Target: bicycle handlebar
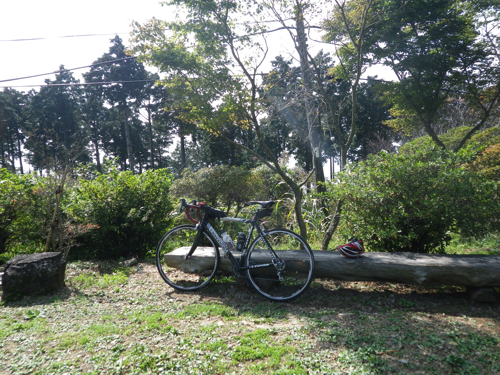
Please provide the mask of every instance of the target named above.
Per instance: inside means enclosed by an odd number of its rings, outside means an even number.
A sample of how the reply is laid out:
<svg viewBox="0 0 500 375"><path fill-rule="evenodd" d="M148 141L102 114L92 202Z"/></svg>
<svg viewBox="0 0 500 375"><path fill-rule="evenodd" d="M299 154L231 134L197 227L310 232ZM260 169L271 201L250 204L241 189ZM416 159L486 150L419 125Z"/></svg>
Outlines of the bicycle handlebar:
<svg viewBox="0 0 500 375"><path fill-rule="evenodd" d="M208 210L213 209L204 203L198 203L193 199L189 205L184 198L180 198L180 206L178 211L179 215L183 209L185 214L189 221L195 224L202 220L202 215L199 214L201 209ZM262 219L263 217L270 216L273 207L276 203L276 201L249 201L244 204L244 207L255 205L260 205L261 209L260 211L258 210L255 216L256 219ZM194 219L189 212L190 208L196 210L197 214L199 220Z"/></svg>
<svg viewBox="0 0 500 375"><path fill-rule="evenodd" d="M185 214L189 221L196 223L200 220L202 219L200 213L199 215L199 211L202 207L206 207L204 203L197 203L196 200L192 200L189 205L184 198L180 198L180 206L178 212L179 214L182 213L183 209ZM193 209L197 210L197 212L199 220L194 219L190 214L188 210Z"/></svg>

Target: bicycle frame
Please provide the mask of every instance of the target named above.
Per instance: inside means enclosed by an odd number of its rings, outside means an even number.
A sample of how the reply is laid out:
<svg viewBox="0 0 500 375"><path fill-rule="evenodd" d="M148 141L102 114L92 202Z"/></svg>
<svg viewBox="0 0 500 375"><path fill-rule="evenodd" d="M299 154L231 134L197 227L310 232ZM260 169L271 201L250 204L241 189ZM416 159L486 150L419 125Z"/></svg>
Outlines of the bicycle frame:
<svg viewBox="0 0 500 375"><path fill-rule="evenodd" d="M221 272L232 272L237 278L242 278L261 295L274 301L289 301L301 295L313 280L314 268L314 256L306 240L296 233L287 229L267 229L263 223L264 218L271 216L275 201L250 201L245 203L243 207L258 206L252 218L227 217L227 213L194 200L189 204L182 198L178 213L183 211L188 219L193 225L180 225L173 228L163 235L156 249L156 265L163 280L173 288L183 291L193 291L206 286L217 274L221 261L221 255L225 258ZM234 246L223 231L219 232L212 220L217 220L248 225L248 236L238 235L239 247L233 251ZM198 247L200 248L198 253L194 254Z"/></svg>
<svg viewBox="0 0 500 375"><path fill-rule="evenodd" d="M208 219L204 217L197 225L198 229L198 233L191 249L186 255L185 259L189 258L193 253L197 247L197 243L202 234L202 232L206 230L217 243L221 246L224 251L224 256L230 260L236 273L240 274L240 272L245 271L250 268L266 267L275 265L277 258L277 256L267 240L263 230L261 228L259 223L255 220L235 218L225 217L219 219L222 221L236 222L250 224L250 227L239 262L234 256L212 225L209 223ZM248 249L254 230L256 230L259 237L261 237L271 255L272 263L266 264L261 264L249 267L245 267L244 264Z"/></svg>

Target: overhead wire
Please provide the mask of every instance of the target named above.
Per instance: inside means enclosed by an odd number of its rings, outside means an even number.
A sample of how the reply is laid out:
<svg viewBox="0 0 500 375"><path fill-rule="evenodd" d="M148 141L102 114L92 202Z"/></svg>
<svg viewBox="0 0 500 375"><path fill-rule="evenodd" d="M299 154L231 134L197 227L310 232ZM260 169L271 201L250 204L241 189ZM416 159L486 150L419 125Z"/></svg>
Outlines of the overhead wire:
<svg viewBox="0 0 500 375"><path fill-rule="evenodd" d="M128 33L111 33L109 34L92 34L70 35L63 36L49 37L44 37L30 38L8 39L0 39L0 42L15 42L34 41L43 40L54 39L71 38L86 37L101 36L120 35L124 35Z"/></svg>
<svg viewBox="0 0 500 375"><path fill-rule="evenodd" d="M0 86L1 88L8 87L48 87L77 86L100 85L117 84L138 83L153 82L157 82L154 80L133 80L131 81L116 81L96 82L92 82L74 83L52 84L36 85L14 86Z"/></svg>
<svg viewBox="0 0 500 375"><path fill-rule="evenodd" d="M118 59L111 60L100 63L97 63L80 67L68 69L63 69L66 71L72 71L86 68L98 66L103 65L112 64L116 62L128 60L132 59L136 59L138 57L132 56L130 57L129 57ZM48 73L44 73L35 75L9 79L4 80L0 80L0 83L20 80L38 77L48 75L56 74L61 72L61 70L60 70ZM28 87L33 87L44 86L46 85L31 85ZM13 86L8 86L11 87ZM25 87L27 86L22 86Z"/></svg>

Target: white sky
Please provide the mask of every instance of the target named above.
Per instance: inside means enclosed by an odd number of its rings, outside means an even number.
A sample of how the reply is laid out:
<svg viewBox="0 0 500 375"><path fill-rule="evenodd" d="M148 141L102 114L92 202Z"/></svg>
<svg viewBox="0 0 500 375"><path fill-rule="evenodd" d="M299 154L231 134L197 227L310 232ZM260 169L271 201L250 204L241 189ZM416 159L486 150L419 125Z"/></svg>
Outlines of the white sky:
<svg viewBox="0 0 500 375"><path fill-rule="evenodd" d="M127 47L132 21L144 22L151 18L167 19L174 14L168 7L161 7L159 0L88 0L84 1L58 0L4 0L0 6L0 81L57 71L62 63L67 69L89 65L109 50L111 40L118 33ZM55 79L54 75L0 83L0 90L5 86L11 86L20 91L28 91L31 87L15 87L27 85L43 85L46 79ZM281 48L274 48L271 52L276 55L281 52L286 56L285 45L289 43L288 35L281 33L277 36ZM88 34L109 34L111 35L62 38L61 37ZM72 72L76 78L81 78L81 74L89 69L83 69ZM47 38L47 39L27 41L11 41L18 39L32 39L35 38Z"/></svg>
<svg viewBox="0 0 500 375"><path fill-rule="evenodd" d="M33 87L22 87L32 85L44 85L46 79L55 79L55 74L14 81L2 82L1 81L58 71L60 64L69 69L90 65L98 58L109 51L110 40L117 34L121 37L125 45L129 46L130 25L133 20L142 23L154 17L165 20L173 16L173 11L167 7L160 5L160 0L88 0L84 1L58 0L3 0L0 6L0 91L4 87L12 87L19 91L28 91ZM268 59L272 59L280 53L287 59L287 51L293 51L288 34L284 33L273 33L273 44ZM73 71L74 77L82 81L81 74L89 70L87 68ZM385 76L384 71L379 68L370 70L370 74ZM66 37L90 34L109 34L107 35L80 37ZM12 41L19 39L34 39L45 38L40 40L20 41ZM326 47L318 44L315 50ZM316 44L311 41L310 45Z"/></svg>
<svg viewBox="0 0 500 375"><path fill-rule="evenodd" d="M153 17L165 19L172 14L167 8L160 5L158 0L89 0L83 1L59 0L3 0L0 6L0 81L15 78L57 71L62 63L67 69L89 65L109 50L111 40L118 33L127 47L131 21L144 22ZM46 79L54 79L54 75L9 82L0 82L0 91L2 86L43 85ZM62 36L81 35L87 34L111 34L103 36L57 38ZM49 38L44 40L24 41L7 41L15 39L31 39L34 38ZM80 78L80 74L88 69L74 71L75 78ZM14 87L20 91L27 91L31 88Z"/></svg>

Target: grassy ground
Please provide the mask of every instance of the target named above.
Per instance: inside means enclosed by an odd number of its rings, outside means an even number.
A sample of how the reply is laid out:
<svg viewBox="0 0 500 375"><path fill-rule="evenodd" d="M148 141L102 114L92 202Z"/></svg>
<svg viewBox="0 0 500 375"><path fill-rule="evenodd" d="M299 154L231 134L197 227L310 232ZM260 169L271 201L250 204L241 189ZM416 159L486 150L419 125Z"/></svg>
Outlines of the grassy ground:
<svg viewBox="0 0 500 375"><path fill-rule="evenodd" d="M436 374L500 374L500 309L498 305L476 304L470 302L464 290L459 288L412 288L394 284L315 281L305 295L290 303L274 303L263 298L239 281L224 279L198 292L177 293L162 282L152 262L143 262L133 268L121 269L117 263L70 263L67 268L66 288L54 295L5 303L0 306L0 374L124 374L147 373L210 374Z"/></svg>

